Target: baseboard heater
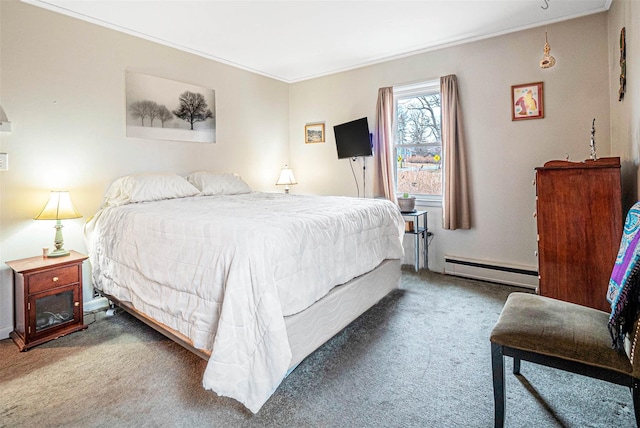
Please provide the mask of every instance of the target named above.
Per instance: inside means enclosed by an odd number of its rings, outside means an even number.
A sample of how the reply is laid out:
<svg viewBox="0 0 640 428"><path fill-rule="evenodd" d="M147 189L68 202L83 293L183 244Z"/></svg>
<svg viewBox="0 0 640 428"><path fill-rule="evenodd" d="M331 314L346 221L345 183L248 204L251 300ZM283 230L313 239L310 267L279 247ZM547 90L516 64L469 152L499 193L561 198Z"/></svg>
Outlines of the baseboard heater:
<svg viewBox="0 0 640 428"><path fill-rule="evenodd" d="M538 286L538 271L527 267L512 265L497 264L489 262L450 256L445 256L445 274L476 279L498 283L512 285L534 289Z"/></svg>

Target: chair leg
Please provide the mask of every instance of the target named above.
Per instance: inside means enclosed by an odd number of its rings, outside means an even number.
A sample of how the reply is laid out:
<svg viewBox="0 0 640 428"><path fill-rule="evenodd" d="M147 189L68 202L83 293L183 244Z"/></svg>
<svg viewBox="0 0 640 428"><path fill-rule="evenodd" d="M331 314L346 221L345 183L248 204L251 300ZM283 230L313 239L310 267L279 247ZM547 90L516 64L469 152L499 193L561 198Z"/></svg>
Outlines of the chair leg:
<svg viewBox="0 0 640 428"><path fill-rule="evenodd" d="M518 357L513 357L513 374L515 375L519 375L520 373L521 359Z"/></svg>
<svg viewBox="0 0 640 428"><path fill-rule="evenodd" d="M632 381L632 393L636 423L636 426L640 426L640 380L633 378Z"/></svg>
<svg viewBox="0 0 640 428"><path fill-rule="evenodd" d="M491 343L492 366L494 397L494 407L495 411L494 420L494 424L495 428L503 428L505 416L505 383L504 362L504 358L501 345L493 343Z"/></svg>

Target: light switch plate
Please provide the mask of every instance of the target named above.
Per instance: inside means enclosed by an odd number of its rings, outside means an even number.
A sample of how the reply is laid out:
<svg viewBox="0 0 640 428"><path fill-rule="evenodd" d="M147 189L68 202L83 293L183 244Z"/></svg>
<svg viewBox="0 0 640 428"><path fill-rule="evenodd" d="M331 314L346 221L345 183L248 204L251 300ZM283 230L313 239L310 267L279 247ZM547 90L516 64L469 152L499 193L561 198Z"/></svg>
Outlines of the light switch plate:
<svg viewBox="0 0 640 428"><path fill-rule="evenodd" d="M0 171L7 171L8 169L8 154L6 153L0 153Z"/></svg>

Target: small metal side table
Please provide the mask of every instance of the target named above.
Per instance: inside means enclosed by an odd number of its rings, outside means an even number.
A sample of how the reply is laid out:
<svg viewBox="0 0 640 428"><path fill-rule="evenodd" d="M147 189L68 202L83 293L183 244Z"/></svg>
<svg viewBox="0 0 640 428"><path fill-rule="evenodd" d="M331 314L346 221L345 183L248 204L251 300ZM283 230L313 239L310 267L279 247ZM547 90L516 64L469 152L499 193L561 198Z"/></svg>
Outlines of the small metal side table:
<svg viewBox="0 0 640 428"><path fill-rule="evenodd" d="M415 271L417 272L420 267L420 260L419 256L420 252L420 239L423 243L424 253L424 262L423 267L428 270L428 236L427 219L428 211L414 211L412 212L401 212L401 213L405 220L405 234L410 234L414 235L415 253Z"/></svg>

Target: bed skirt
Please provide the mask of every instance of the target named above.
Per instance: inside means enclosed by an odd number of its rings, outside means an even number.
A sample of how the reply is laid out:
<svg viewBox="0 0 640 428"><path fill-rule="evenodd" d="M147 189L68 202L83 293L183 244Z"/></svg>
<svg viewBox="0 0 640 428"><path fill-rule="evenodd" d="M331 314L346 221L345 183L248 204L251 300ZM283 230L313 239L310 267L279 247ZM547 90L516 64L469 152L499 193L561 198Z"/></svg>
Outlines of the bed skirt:
<svg viewBox="0 0 640 428"><path fill-rule="evenodd" d="M292 354L290 370L294 369L305 358L353 321L365 312L398 286L401 272L401 260L385 260L372 271L355 278L344 284L335 287L325 296L303 311L285 318L288 339ZM105 294L104 296L115 304L141 321L198 356L207 360L211 355L210 351L196 348L188 337L156 321L134 308L130 302L124 302Z"/></svg>

